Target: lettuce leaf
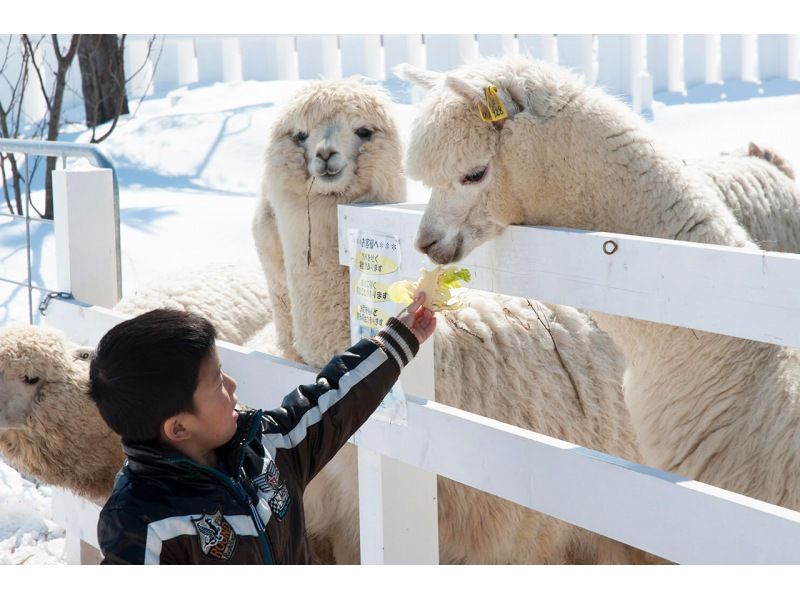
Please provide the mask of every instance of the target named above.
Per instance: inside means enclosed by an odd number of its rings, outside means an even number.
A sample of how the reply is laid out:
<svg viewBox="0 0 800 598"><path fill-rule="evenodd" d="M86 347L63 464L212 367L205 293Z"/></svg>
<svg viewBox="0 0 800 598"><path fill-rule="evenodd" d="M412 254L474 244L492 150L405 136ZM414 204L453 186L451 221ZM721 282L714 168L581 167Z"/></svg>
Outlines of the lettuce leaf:
<svg viewBox="0 0 800 598"><path fill-rule="evenodd" d="M419 292L425 292L426 298L424 305L433 311L457 310L462 306L460 298L453 291L460 288L463 282L468 282L472 279L469 270L464 268L438 266L432 270L420 269L421 276L416 282L404 280L393 283L388 289L389 297L393 302L405 305L410 304Z"/></svg>

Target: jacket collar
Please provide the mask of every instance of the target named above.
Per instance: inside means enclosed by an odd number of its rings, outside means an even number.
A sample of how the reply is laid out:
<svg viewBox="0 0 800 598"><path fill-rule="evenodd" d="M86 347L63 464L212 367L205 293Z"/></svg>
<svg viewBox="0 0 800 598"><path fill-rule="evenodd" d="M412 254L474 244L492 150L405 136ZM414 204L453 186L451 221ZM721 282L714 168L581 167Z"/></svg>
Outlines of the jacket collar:
<svg viewBox="0 0 800 598"><path fill-rule="evenodd" d="M123 439L122 448L128 460L127 465L130 470L136 473L145 472L149 475L153 475L160 471L167 475L174 475L179 471L193 470L199 468L205 470L210 469L193 461L175 448L160 442L129 442ZM262 411L241 411L237 423L237 431L229 442L217 449L218 458L236 478L241 463L244 449L255 437L260 428Z"/></svg>

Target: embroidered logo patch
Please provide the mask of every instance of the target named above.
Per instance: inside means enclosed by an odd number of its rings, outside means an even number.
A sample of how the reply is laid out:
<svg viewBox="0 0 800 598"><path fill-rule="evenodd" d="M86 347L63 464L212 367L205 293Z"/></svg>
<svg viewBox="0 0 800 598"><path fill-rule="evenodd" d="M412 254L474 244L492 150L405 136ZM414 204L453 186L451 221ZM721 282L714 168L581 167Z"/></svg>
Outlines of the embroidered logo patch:
<svg viewBox="0 0 800 598"><path fill-rule="evenodd" d="M264 494L267 501L272 512L278 519L282 520L288 511L291 500L286 484L281 482L278 468L273 461L269 461L265 472L253 478L254 483L262 494Z"/></svg>
<svg viewBox="0 0 800 598"><path fill-rule="evenodd" d="M201 549L205 555L222 560L229 560L236 546L237 538L232 527L222 514L220 506L216 512L208 515L204 514L197 519L191 519L197 530Z"/></svg>

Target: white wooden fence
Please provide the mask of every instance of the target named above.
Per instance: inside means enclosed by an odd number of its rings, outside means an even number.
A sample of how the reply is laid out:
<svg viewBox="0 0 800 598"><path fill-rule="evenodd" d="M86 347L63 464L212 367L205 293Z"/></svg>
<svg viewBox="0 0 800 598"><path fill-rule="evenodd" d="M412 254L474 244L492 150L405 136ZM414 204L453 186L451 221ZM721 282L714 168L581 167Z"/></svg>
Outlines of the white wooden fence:
<svg viewBox="0 0 800 598"><path fill-rule="evenodd" d="M432 563L438 559L436 475L441 475L681 563L800 563L800 513L769 504L432 402L432 348L430 342L401 378L408 398L407 426L393 425L373 418L353 437L359 451L359 502L363 563ZM474 274L472 287L786 345L800 347L799 256L611 234L529 227L511 227L503 237L476 250L464 263ZM222 362L239 383L240 400L257 407L274 407L289 388L312 379L315 372L280 359L220 342ZM339 209L340 263L350 264L352 230L397 236L402 250L401 275L415 277L424 260L412 247L423 205L399 204L386 206L344 206ZM109 310L75 301L53 300L47 312L47 324L61 328L76 342L92 345L113 325L126 317ZM61 492L56 509L66 527L69 562L93 562L98 506ZM68 289L81 301L112 279L109 265L87 261L59 266L92 270L94 277L69 276L74 285L81 279L86 287ZM82 196L70 196L69 172L55 173L65 180L55 188L69 195L60 201L70 212L68 223L87 218L96 229L112 225L110 221L97 221L94 211L81 210ZM96 193L104 193L106 174L96 172ZM609 239L617 243L618 250L607 256L602 247ZM82 190L87 191L92 173L80 173ZM112 249L96 247L88 256ZM85 243L95 243L95 236L86 236Z"/></svg>
<svg viewBox="0 0 800 598"><path fill-rule="evenodd" d="M158 35L148 59L147 46L152 37L140 34L127 37L125 59L127 77L139 72L129 83L130 98L168 92L184 85L224 82L336 78L360 73L377 80L393 80L392 68L403 61L437 70L449 69L478 56L499 56L509 53L521 53L576 69L591 84L595 83L629 100L638 113L649 110L654 92L682 92L699 84L738 81L756 82L775 78L800 81L800 34L739 35L550 34L352 35ZM35 74L30 73L24 111L30 120L42 118L46 108ZM80 106L80 79L76 62L69 74L65 108ZM18 60L18 36L0 36L0 62L7 46L13 49L7 67L9 74ZM45 38L37 53L37 61L53 66L54 56L50 38ZM0 101L7 105L8 83L0 78ZM70 36L60 35L63 44Z"/></svg>

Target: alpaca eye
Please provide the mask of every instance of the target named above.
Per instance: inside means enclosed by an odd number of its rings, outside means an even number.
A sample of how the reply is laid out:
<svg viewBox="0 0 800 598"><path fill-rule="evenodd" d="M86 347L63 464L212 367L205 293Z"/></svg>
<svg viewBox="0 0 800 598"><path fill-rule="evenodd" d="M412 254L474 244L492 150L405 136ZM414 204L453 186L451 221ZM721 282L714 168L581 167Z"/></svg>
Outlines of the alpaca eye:
<svg viewBox="0 0 800 598"><path fill-rule="evenodd" d="M461 182L463 184L471 184L479 182L483 179L487 169L483 168L472 172L462 177Z"/></svg>
<svg viewBox="0 0 800 598"><path fill-rule="evenodd" d="M372 130L366 127L361 127L354 132L360 138L364 140L368 140L372 138L373 132Z"/></svg>
<svg viewBox="0 0 800 598"><path fill-rule="evenodd" d="M308 133L303 131L299 131L301 132L297 132L294 136L295 140L299 143L303 143L308 137Z"/></svg>
<svg viewBox="0 0 800 598"><path fill-rule="evenodd" d="M30 377L26 375L22 378L26 384L33 385L37 384L40 380L40 378L38 377Z"/></svg>

